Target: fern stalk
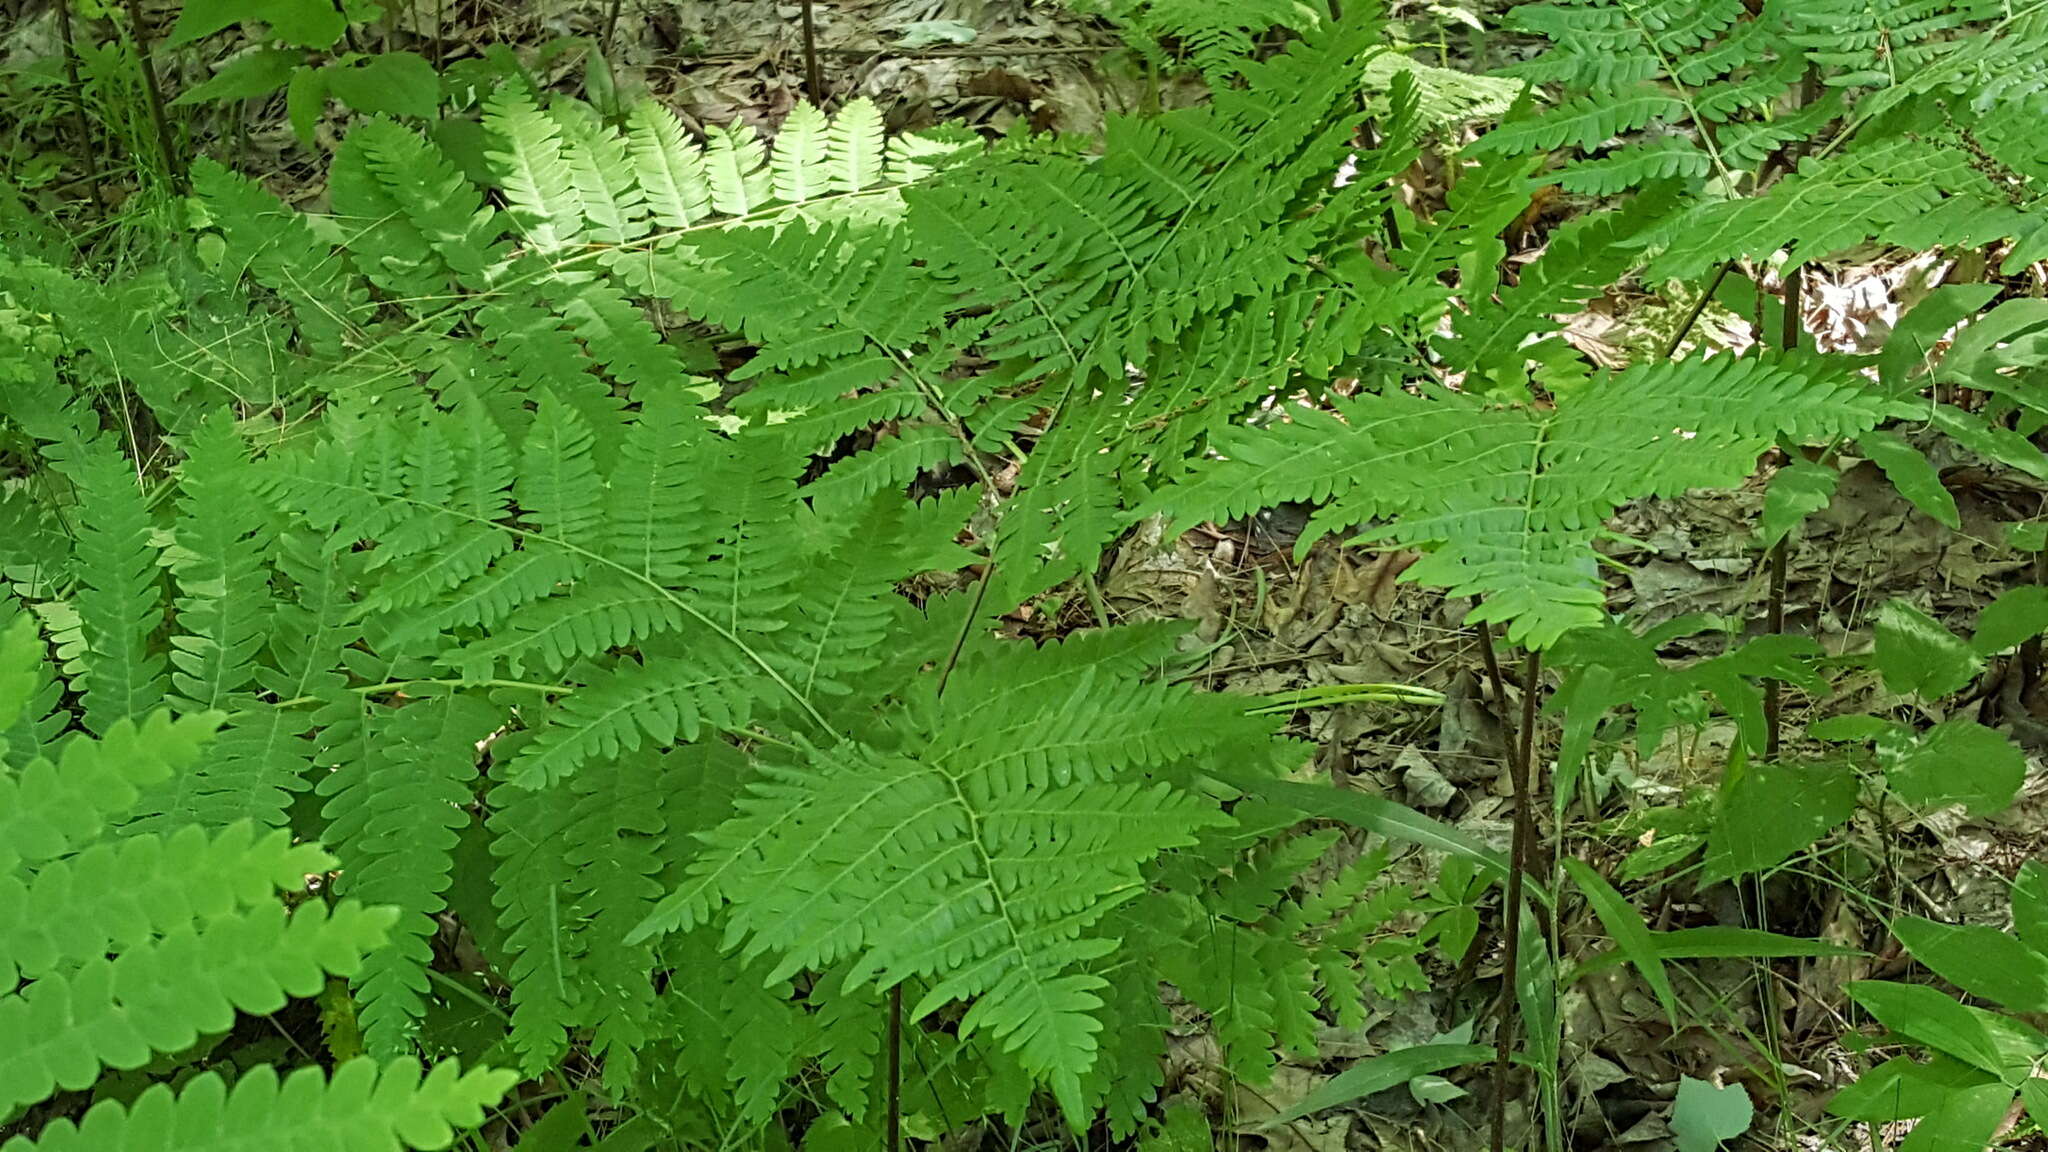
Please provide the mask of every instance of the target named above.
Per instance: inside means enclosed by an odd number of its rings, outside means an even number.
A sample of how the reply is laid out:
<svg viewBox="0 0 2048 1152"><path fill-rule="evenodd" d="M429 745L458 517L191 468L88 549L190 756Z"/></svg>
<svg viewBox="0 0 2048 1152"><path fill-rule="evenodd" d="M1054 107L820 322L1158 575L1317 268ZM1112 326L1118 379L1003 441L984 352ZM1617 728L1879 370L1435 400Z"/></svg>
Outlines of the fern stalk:
<svg viewBox="0 0 2048 1152"><path fill-rule="evenodd" d="M1522 708L1517 749L1509 762L1515 805L1508 874L1503 899L1503 931L1505 983L1496 1043L1495 1084L1491 1122L1491 1152L1505 1152L1505 1113L1515 1024L1518 1018L1518 989L1522 916L1525 900L1525 879L1533 837L1531 765L1533 759L1537 696L1540 690L1541 650L1531 649L1525 660Z"/></svg>
<svg viewBox="0 0 2048 1152"><path fill-rule="evenodd" d="M175 147L165 109L161 88L146 35L139 0L126 0L126 10L129 17L133 44L144 85L146 107L161 151L165 172L170 176L174 190L182 194L188 187L183 163Z"/></svg>

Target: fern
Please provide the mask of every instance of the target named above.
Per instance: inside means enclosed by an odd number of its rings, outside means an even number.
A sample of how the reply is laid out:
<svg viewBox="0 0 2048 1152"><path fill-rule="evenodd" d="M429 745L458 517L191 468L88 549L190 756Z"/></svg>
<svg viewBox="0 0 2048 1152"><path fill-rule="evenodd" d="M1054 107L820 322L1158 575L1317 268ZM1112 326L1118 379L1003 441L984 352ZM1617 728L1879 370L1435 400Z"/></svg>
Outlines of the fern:
<svg viewBox="0 0 2048 1152"><path fill-rule="evenodd" d="M408 1060L382 1065L365 1057L340 1066L330 1078L319 1068L299 1069L281 1080L273 1069L262 1065L230 1086L216 1073L201 1074L175 1093L168 1084L149 1088L130 1106L109 1099L93 1107L79 1123L58 1120L35 1138L18 1137L1 1146L9 1152L82 1152L87 1149L269 1149L313 1139L349 1152L378 1152L395 1147L435 1150L451 1145L456 1128L474 1127L510 1084L512 1073L478 1069L462 1074L451 1062L438 1065L422 1077L418 1063Z"/></svg>
<svg viewBox="0 0 2048 1152"><path fill-rule="evenodd" d="M330 974L349 975L384 941L396 915L387 908L309 902L288 913L280 895L336 864L322 849L243 821L214 831L192 823L159 832L117 828L138 802L202 762L221 713L156 711L140 722L119 718L97 739L79 733L63 743L61 764L38 758L0 779L0 915L0 1022L17 1041L0 1060L0 1112L14 1113L55 1093L90 1089L106 1069L131 1069L192 1048L203 1034L226 1032L239 1012L269 1015L291 998L317 994ZM222 1113L223 1080L201 1076L175 1101L166 1086L145 1091L130 1111L111 1101L8 1142L9 1149L152 1146L198 1148L270 1146L294 1139L358 1141L362 1147L443 1147L451 1140L450 1123L473 1124L509 1084L507 1074L440 1066L421 1085L417 1065L360 1063L343 1069L330 1087L317 1069L297 1073L279 1098L275 1073L260 1067L237 1082L234 1103ZM24 620L0 636L0 709L8 723L32 697L39 644ZM374 1122L363 1118L380 1075Z"/></svg>
<svg viewBox="0 0 2048 1152"><path fill-rule="evenodd" d="M156 558L150 539L148 506L131 463L106 435L98 434L49 446L54 465L78 487L81 524L76 557L84 584L75 600L80 629L78 645L66 654L68 675L84 679L84 722L89 729L104 734L122 719L138 718L161 699L165 686L166 657L155 645L155 634L164 616L158 601Z"/></svg>
<svg viewBox="0 0 2048 1152"><path fill-rule="evenodd" d="M1456 393L1381 395L1339 407L1335 416L1305 411L1280 428L1219 438L1224 461L1161 493L1152 506L1182 519L1235 516L1284 500L1329 501L1312 522L1301 548L1329 530L1391 514L1392 524L1368 531L1364 539L1428 551L1403 577L1480 598L1471 619L1506 622L1515 641L1543 647L1569 630L1605 618L1592 546L1613 509L1635 498L1738 483L1775 436L1827 437L1867 428L1892 410L1841 376L1831 379L1803 361L1727 358L1637 368L1597 380L1552 411L1490 407Z"/></svg>
<svg viewBox="0 0 2048 1152"><path fill-rule="evenodd" d="M2036 120L1978 114L2029 89L2001 72L2033 19L1936 4L1886 10L1595 1L1522 6L1512 19L1554 46L1506 77L1467 77L1389 53L1378 26L1293 4L1118 4L1141 51L1192 58L1214 83L1206 104L1111 120L1097 149L1026 137L962 148L957 133L889 137L871 103L697 134L651 103L617 117L512 83L483 99L481 181L427 137L385 119L355 124L330 165L332 217L306 217L220 167L194 171L201 260L104 286L10 257L0 263L0 447L31 479L0 485L0 572L8 583L0 821L0 1012L38 1029L0 1076L17 1106L143 1063L291 996L319 994L338 1073L224 1083L204 1078L45 1126L50 1147L135 1143L175 1122L191 1143L444 1144L510 1077L413 1070L412 1054L477 1043L528 1078L591 1086L651 1137L704 1146L882 1141L887 1006L900 998L904 1107L960 1125L998 1114L1022 1132L1044 1098L1077 1130L1101 1116L1118 1139L1148 1129L1165 1070L1166 982L1248 1080L1421 982L1424 942L1462 953L1476 924L1477 872L1418 896L1380 845L1361 846L1218 783L1292 770L1302 756L1239 699L1184 688L1183 632L1160 624L1072 631L1042 595L1088 592L1106 550L1143 515L1222 519L1288 499L1322 504L1304 542L1357 525L1362 543L1424 552L1407 576L1479 600L1472 615L1537 648L1600 635L1604 523L1626 502L1739 483L1771 445L1865 438L1910 407L1991 460L2025 461L2039 310L1947 297L1908 330L1909 362L1750 355L1597 372L1563 340L1560 319L1647 268L1680 276L1785 250L1795 265L1871 240L1912 245L2017 240L2008 259L2038 256ZM1445 165L1445 202L1396 195L1430 131L1500 112L1525 79L1551 89ZM1541 258L1509 265L1506 235L1544 180L1631 200L1551 230ZM1985 393L1985 414L1911 400L1933 383ZM304 896L294 872L333 869L338 904ZM1360 144L1361 76L1378 143ZM73 675L38 667L45 634ZM1810 70L1827 94L1788 108ZM1925 354L1968 317L1944 361ZM98 1030L39 1025L69 1011Z"/></svg>
<svg viewBox="0 0 2048 1152"><path fill-rule="evenodd" d="M498 720L480 701L455 697L387 709L363 700L365 757L351 760L320 782L327 841L334 845L343 870L337 891L401 912L388 943L370 953L356 979L359 1020L368 1052L381 1057L403 1055L425 1009L430 943L448 882L457 831L467 823L474 779L474 749Z"/></svg>
<svg viewBox="0 0 2048 1152"><path fill-rule="evenodd" d="M1828 159L1803 161L1799 171L1758 197L1703 204L1671 220L1644 239L1663 248L1647 270L1652 276L1694 276L1728 255L1762 255L1787 247L1790 267L1873 239L1916 248L1945 244L1979 245L2034 230L2025 213L1973 167L1968 154L1910 138L1902 138Z"/></svg>

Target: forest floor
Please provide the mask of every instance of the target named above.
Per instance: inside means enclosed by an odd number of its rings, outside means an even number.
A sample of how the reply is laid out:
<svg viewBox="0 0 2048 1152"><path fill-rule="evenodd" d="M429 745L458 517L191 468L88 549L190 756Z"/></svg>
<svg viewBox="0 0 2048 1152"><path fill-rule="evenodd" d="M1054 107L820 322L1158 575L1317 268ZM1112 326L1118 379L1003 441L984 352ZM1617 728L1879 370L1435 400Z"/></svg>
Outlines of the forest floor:
<svg viewBox="0 0 2048 1152"><path fill-rule="evenodd" d="M1399 580L1416 555L1319 542L1297 554L1307 511L1284 509L1166 539L1155 523L1127 536L1104 565L1099 607L1075 595L1057 619L1016 620L1019 631L1044 636L1108 620L1189 619L1204 653L1197 677L1216 690L1264 695L1327 685L1398 683L1442 693L1441 705L1359 705L1313 710L1299 732L1319 750L1307 773L1392 797L1504 848L1509 835L1508 747L1521 699L1511 673L1499 700L1475 633L1459 624L1470 604ZM1673 1148L1665 1117L1680 1075L1721 1083L1775 1065L1782 1077L1747 1084L1760 1103L1782 1093L1782 1147L1820 1149L1821 1106L1845 1078L1843 983L1900 973L1909 961L1897 952L1785 962L1703 961L1691 969L1727 1008L1716 1027L1673 1033L1647 992L1624 967L1574 985L1563 997L1566 1098L1578 1147ZM997 135L1017 128L1096 133L1107 113L1195 98L1200 89L1146 75L1107 26L1052 5L1021 0L840 0L815 6L815 80L833 103L863 95L883 106L893 130L957 121ZM745 122L770 133L809 88L801 5L760 0L685 0L681 3L484 3L448 5L443 64L495 43L534 46L544 83L587 74L588 53L601 50L616 86L665 101L699 126ZM1931 445L1965 529L1951 534L1912 508L1868 461L1848 470L1832 507L1814 517L1787 564L1785 625L1838 655L1870 649L1869 606L1929 588L1936 617L1962 630L2001 590L2039 577L1994 540L1996 524L2041 514L2048 486L1944 457ZM1499 979L1493 959L1377 1009L1363 1029L1326 1029L1317 1060L1286 1063L1270 1086L1254 1091L1220 1077L1214 1041L1192 1024L1176 1037L1167 1091L1200 1097L1212 1113L1237 1117L1247 1146L1298 1152L1467 1150L1481 1145L1486 1102L1388 1091L1328 1118L1279 1129L1259 1127L1362 1054L1426 1043L1471 1018L1467 984ZM2019 680L1993 671L1970 706L2011 730L2031 755L2024 799L1994 818L1967 820L1954 810L1891 822L1865 812L1849 832L1888 866L1875 883L1907 910L1948 922L1998 922L2017 863L2048 848L2048 694L2022 698ZM1759 481L1741 490L1640 505L1624 512L1614 553L1629 563L1611 607L1648 627L1700 612L1736 622L1736 632L1763 631L1767 582L1752 530L1764 493ZM1606 815L1591 821L1577 805L1543 827L1546 844L1566 833L1610 845L1615 858L1655 842L1652 826L1612 812L1650 812L1717 774L1734 725L1719 722L1644 756L1616 749L1590 769ZM1813 268L1805 284L1805 328L1826 351L1867 351L1944 270L1928 258L1873 253L1870 260ZM1885 937L1852 899L1774 903L1772 890L1742 895L1719 885L1728 907L1696 903L1674 888L1643 913L1655 928L1744 923L1861 946ZM1594 361L1618 365L1670 333L1676 308L1652 296L1598 299L1571 323L1568 338ZM244 167L292 201L313 208L325 197L313 160L276 109L235 136ZM1789 715L1919 708L1866 673L1836 679L1827 698L1788 697ZM56 31L47 11L0 36L0 98L10 77L50 58ZM40 149L63 150L65 125L26 118L3 134L17 170ZM1752 321L1715 309L1695 331L1694 341L1739 349L1754 340ZM1547 228L1575 207L1539 202L1517 229L1518 258L1534 258ZM1564 955L1584 954L1599 926L1559 924ZM1426 202L1443 194L1419 166L1404 194ZM1545 714L1536 741L1541 765L1556 742L1556 718ZM1896 1147L1897 1134L1874 1134L1871 1150Z"/></svg>

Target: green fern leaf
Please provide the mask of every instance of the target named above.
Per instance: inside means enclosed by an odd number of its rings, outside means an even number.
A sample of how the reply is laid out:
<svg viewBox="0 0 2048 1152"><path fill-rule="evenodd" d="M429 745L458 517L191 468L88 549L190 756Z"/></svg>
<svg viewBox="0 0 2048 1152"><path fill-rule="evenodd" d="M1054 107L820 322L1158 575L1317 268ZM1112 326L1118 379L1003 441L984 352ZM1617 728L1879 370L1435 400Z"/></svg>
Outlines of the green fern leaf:
<svg viewBox="0 0 2048 1152"><path fill-rule="evenodd" d="M151 542L151 516L133 468L110 439L100 436L48 448L53 464L77 486L79 527L76 557L82 587L75 597L84 648L66 667L75 684L83 684L85 725L95 733L106 734L123 718L138 718L159 704L166 684L164 653L154 648L153 637L164 617L158 601L157 558Z"/></svg>
<svg viewBox="0 0 2048 1152"><path fill-rule="evenodd" d="M341 1152L389 1152L396 1148L439 1150L454 1142L454 1129L476 1126L514 1083L514 1073L479 1068L463 1074L454 1062L438 1064L422 1078L417 1062L402 1059L383 1065L364 1057L339 1066L330 1080L321 1068L301 1068L282 1080L269 1066L259 1066L241 1077L231 1089L217 1073L205 1073L177 1089L161 1084L148 1088L130 1104L108 1099L92 1107L79 1122L58 1119L33 1138L18 1136L4 1145L5 1152L107 1152L148 1147L166 1152L254 1152L311 1140Z"/></svg>
<svg viewBox="0 0 2048 1152"><path fill-rule="evenodd" d="M274 903L278 892L301 888L306 875L327 871L335 862L315 845L295 845L283 831L263 831L244 821L212 834L190 825L169 836L135 835L98 843L71 857L47 861L34 874L0 876L0 987L15 988L22 979L65 973L82 963L145 945L160 937Z"/></svg>
<svg viewBox="0 0 2048 1152"><path fill-rule="evenodd" d="M318 903L303 905L290 918L275 904L197 926L176 929L110 959L95 957L62 974L47 974L18 991L0 995L0 1027L21 1040L0 1057L0 1106L10 1111L60 1090L74 1091L88 1087L104 1068L135 1068L149 1061L154 1053L180 1051L194 1044L202 1032L227 1030L238 1011L264 1015L278 1010L289 996L309 997L321 990L327 973L350 975L364 955L382 943L395 914L346 902L330 910Z"/></svg>
<svg viewBox="0 0 2048 1152"><path fill-rule="evenodd" d="M511 217L531 251L549 257L582 239L583 215L559 126L542 111L522 85L510 82L500 85L486 101L482 125L495 147L485 154L501 177Z"/></svg>
<svg viewBox="0 0 2048 1152"><path fill-rule="evenodd" d="M332 246L318 239L306 216L287 207L253 181L231 172L205 156L194 161L191 174L194 194L205 207L208 224L218 229L230 252L245 264L253 278L288 302L298 329L314 352L327 356L338 356L358 335L371 316L368 290Z"/></svg>
<svg viewBox="0 0 2048 1152"><path fill-rule="evenodd" d="M187 715L174 720L167 711L156 711L140 723L125 718L115 723L98 741L75 739L63 742L60 761L33 760L19 773L0 777L0 862L8 871L24 862L32 865L80 850L129 813L145 790L161 784L194 763L222 719L216 714Z"/></svg>
<svg viewBox="0 0 2048 1152"><path fill-rule="evenodd" d="M888 181L888 153L881 110L871 101L861 98L849 102L834 115L828 132L828 158L830 174L830 191L843 194L859 193Z"/></svg>
<svg viewBox="0 0 2048 1152"><path fill-rule="evenodd" d="M831 188L826 165L830 150L829 124L825 114L813 105L805 102L795 106L785 120L776 138L770 165L772 190L775 197L787 203L800 203L817 197Z"/></svg>
<svg viewBox="0 0 2048 1152"><path fill-rule="evenodd" d="M548 115L564 139L564 160L568 168L582 219L582 231L592 243L619 247L638 240L647 233L645 195L634 176L627 143L584 104L562 100L549 108Z"/></svg>
<svg viewBox="0 0 2048 1152"><path fill-rule="evenodd" d="M340 892L395 912L390 939L367 956L355 978L359 1019L367 1049L374 1056L406 1054L426 1007L431 946L453 862L451 854L474 798L476 745L502 721L495 710L472 698L455 694L387 709L364 701L363 757L346 761L318 784L327 826L325 837L341 860Z"/></svg>
<svg viewBox="0 0 2048 1152"><path fill-rule="evenodd" d="M183 445L188 456L181 470L180 516L170 569L184 594L177 602L177 634L172 638L172 686L188 710L228 709L255 676L255 657L263 645L272 612L266 566L271 531L270 514L247 489L242 477L252 467L247 447L224 411L202 423Z"/></svg>
<svg viewBox="0 0 2048 1152"><path fill-rule="evenodd" d="M683 230L712 214L712 195L702 146L689 139L673 112L657 104L647 102L637 105L629 115L627 147L637 182L657 226L670 231Z"/></svg>
<svg viewBox="0 0 2048 1152"><path fill-rule="evenodd" d="M772 195L772 177L768 166L766 150L757 133L744 123L724 129L712 128L705 156L706 179L713 211L723 216L746 217L770 202Z"/></svg>
<svg viewBox="0 0 2048 1152"><path fill-rule="evenodd" d="M1700 362L1649 365L1599 380L1552 413L1486 407L1458 394L1376 396L1342 408L1342 422L1308 412L1275 432L1238 432L1218 447L1230 461L1201 470L1191 484L1163 492L1153 506L1179 515L1232 516L1284 500L1333 501L1319 513L1301 547L1327 529L1392 514L1394 522L1367 535L1397 546L1430 549L1403 577L1483 598L1475 618L1506 622L1515 641L1543 647L1567 631L1605 618L1591 547L1605 518L1624 500L1738 483L1777 434L1799 437L1851 434L1892 413L1889 404L1800 360L1724 357Z"/></svg>

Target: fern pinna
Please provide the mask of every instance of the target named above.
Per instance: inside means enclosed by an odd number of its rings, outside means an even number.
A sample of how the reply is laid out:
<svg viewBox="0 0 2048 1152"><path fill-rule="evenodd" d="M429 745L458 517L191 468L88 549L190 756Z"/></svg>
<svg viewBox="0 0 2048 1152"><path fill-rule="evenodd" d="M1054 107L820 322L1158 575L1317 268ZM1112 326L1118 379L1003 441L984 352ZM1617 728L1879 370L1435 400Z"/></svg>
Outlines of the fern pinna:
<svg viewBox="0 0 2048 1152"><path fill-rule="evenodd" d="M165 793L216 753L219 711L120 717L94 735L40 718L57 680L34 617L7 602L0 637L0 722L7 724L10 772L0 778L0 1024L12 1040L0 1064L0 1114L13 1119L57 1093L83 1092L111 1073L203 1051L232 1027L237 1013L266 1014L321 989L329 975L351 977L384 945L398 912L390 908L306 901L287 911L287 898L337 863L321 848L242 819L212 825L137 818L145 798ZM279 1147L316 1139L344 1149L443 1148L501 1097L517 1074L440 1064L425 1074L411 1056L298 1069L282 1079L266 1064L228 1080L209 1070L182 1083L111 1091L75 1122L64 1118L5 1142L9 1152L140 1147L203 1149Z"/></svg>

